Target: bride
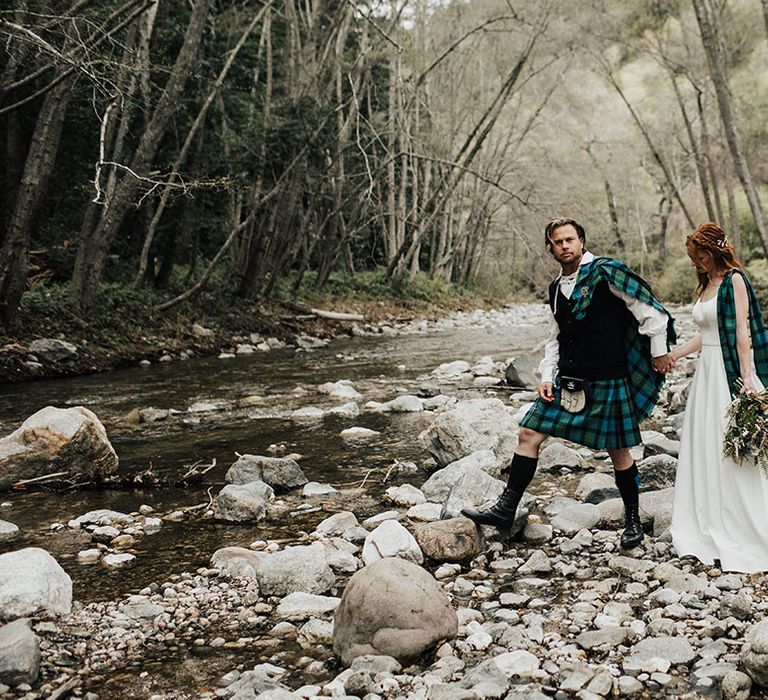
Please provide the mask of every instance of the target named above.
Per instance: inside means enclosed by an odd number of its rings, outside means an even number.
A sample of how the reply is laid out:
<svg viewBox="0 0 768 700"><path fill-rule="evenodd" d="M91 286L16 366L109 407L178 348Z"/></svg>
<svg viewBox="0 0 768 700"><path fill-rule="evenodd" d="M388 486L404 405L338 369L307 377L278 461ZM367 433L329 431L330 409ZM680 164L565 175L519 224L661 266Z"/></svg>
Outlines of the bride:
<svg viewBox="0 0 768 700"><path fill-rule="evenodd" d="M690 389L684 417L674 496L674 508L671 529L673 544L679 556L693 555L706 565L718 562L723 570L742 572L768 571L768 481L760 468L751 464L740 465L723 455L723 440L727 424L726 410L737 392L760 392L768 382L768 336L755 294L723 230L713 223L704 223L686 239L687 252L698 276L698 299L693 308L693 317L701 333L673 350L672 357L677 360L699 350L701 354Z"/></svg>

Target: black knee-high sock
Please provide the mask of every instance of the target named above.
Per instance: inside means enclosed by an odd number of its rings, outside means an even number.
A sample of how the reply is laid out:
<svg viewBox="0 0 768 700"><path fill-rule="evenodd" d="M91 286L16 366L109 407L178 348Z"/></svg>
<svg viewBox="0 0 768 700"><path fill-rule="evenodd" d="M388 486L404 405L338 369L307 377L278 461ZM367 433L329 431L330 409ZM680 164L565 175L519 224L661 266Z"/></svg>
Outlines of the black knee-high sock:
<svg viewBox="0 0 768 700"><path fill-rule="evenodd" d="M536 471L538 458L534 458L525 456L515 453L510 468L510 472L508 478L508 488L518 493L523 493L526 489L532 480Z"/></svg>
<svg viewBox="0 0 768 700"><path fill-rule="evenodd" d="M622 470L614 470L615 482L625 506L638 504L639 500L639 492L640 476L635 462L628 469Z"/></svg>

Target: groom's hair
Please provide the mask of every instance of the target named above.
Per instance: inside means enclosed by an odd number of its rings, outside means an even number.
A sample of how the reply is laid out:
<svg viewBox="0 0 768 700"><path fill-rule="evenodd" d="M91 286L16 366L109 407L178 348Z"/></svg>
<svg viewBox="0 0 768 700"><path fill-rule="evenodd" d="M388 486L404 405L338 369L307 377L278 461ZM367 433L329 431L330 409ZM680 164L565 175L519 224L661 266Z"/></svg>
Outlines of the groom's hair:
<svg viewBox="0 0 768 700"><path fill-rule="evenodd" d="M583 226L571 218L563 217L553 219L546 224L545 231L545 246L547 250L551 250L551 236L556 229L566 225L571 225L576 231L578 236L585 245L586 243L586 235Z"/></svg>

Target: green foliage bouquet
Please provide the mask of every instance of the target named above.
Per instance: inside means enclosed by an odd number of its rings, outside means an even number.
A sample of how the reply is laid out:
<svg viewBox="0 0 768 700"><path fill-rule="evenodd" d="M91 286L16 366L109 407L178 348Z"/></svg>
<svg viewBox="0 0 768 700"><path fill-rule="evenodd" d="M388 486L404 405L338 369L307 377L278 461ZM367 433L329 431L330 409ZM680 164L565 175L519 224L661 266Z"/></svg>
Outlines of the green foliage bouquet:
<svg viewBox="0 0 768 700"><path fill-rule="evenodd" d="M758 393L741 393L732 401L727 413L729 420L724 439L723 448L724 456L732 458L739 463L749 462L763 469L764 473L768 476L768 389Z"/></svg>

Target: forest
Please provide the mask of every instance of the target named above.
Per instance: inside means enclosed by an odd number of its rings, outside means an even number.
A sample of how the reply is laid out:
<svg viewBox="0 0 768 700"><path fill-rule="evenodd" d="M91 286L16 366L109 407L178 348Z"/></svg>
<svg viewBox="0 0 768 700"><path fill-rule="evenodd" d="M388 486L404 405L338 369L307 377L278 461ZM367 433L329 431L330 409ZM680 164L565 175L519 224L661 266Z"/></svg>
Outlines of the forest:
<svg viewBox="0 0 768 700"><path fill-rule="evenodd" d="M765 155L768 96L768 0L546 0L5 0L0 11L0 176L4 185L0 237L0 323L7 338L34 317L98 318L100 314L162 315L192 303L222 308L272 299L299 299L314 292L367 286L368 293L401 297L473 291L502 300L538 297L554 271L543 244L543 224L553 216L571 215L584 223L592 251L622 258L654 282L662 299L687 301L694 285L683 245L685 234L704 220L718 221L728 230L759 291L768 291L768 224L764 210L768 167Z"/></svg>

